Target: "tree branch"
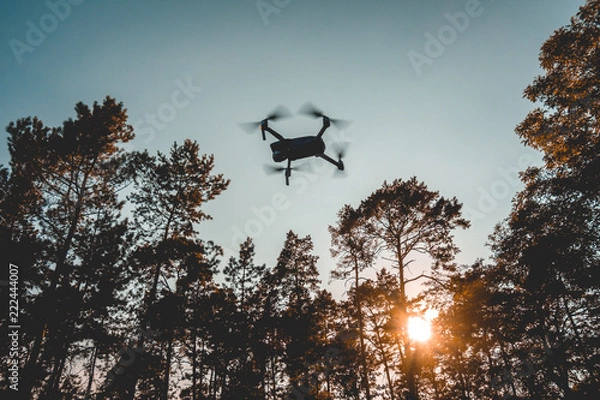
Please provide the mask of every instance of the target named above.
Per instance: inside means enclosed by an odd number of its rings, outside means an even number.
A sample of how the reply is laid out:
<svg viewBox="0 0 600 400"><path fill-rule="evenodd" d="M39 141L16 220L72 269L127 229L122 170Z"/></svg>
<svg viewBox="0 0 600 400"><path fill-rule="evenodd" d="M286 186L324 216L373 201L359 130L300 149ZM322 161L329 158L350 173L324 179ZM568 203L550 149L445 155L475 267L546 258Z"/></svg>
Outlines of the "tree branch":
<svg viewBox="0 0 600 400"><path fill-rule="evenodd" d="M426 274L423 272L418 276L404 281L405 284L413 282L418 280L422 278L425 278L431 280L435 282L442 287L449 289L449 286L443 283L438 279Z"/></svg>

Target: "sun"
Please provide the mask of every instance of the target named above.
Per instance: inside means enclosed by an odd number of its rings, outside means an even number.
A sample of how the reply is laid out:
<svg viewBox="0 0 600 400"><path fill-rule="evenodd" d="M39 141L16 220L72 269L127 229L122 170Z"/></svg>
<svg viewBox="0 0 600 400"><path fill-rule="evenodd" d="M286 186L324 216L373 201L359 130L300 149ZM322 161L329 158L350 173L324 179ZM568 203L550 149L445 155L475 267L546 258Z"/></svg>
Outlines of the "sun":
<svg viewBox="0 0 600 400"><path fill-rule="evenodd" d="M424 342L430 339L432 333L431 330L431 325L429 321L421 317L415 317L413 316L408 318L408 334L410 338L415 341Z"/></svg>

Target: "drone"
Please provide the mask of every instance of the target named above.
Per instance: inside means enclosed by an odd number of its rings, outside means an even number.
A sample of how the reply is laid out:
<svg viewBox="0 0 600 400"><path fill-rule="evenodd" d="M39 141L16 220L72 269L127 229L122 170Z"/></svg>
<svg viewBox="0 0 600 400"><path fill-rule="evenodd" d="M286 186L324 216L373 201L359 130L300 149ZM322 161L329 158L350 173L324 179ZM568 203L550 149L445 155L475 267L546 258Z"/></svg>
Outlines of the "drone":
<svg viewBox="0 0 600 400"><path fill-rule="evenodd" d="M278 172L285 171L285 182L288 186L292 170L297 169L291 166L292 161L310 157L318 157L336 166L339 171L344 171L344 164L342 160L345 152L344 148L338 146L336 155L337 161L333 158L325 154L326 146L322 136L332 123L341 127L349 123L343 120L333 119L327 116L321 111L311 104L307 103L300 109L299 113L317 118L322 118L323 125L318 133L314 136L305 136L294 138L286 138L274 130L269 125L269 121L274 121L288 117L292 114L281 106L277 108L263 120L256 122L240 124L246 131L253 132L258 126L261 132L263 141L266 140L266 131L278 140L270 144L273 160L278 163L287 160L287 167L270 167L271 172Z"/></svg>

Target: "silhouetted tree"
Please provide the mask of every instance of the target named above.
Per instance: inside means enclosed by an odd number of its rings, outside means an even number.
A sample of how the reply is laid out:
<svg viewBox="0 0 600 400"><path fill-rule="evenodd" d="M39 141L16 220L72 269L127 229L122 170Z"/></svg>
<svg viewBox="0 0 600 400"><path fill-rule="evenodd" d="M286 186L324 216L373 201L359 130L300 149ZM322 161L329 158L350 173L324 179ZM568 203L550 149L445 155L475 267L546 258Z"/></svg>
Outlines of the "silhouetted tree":
<svg viewBox="0 0 600 400"><path fill-rule="evenodd" d="M261 355L262 351L261 333L257 331L256 321L260 318L262 308L257 296L258 283L264 275L266 268L265 264L259 265L254 264L254 245L251 238L247 238L240 246L238 258L231 257L223 272L225 279L225 286L230 292L230 298L234 305L226 316L226 325L229 330L227 340L222 345L229 350L230 356L227 367L228 375L228 381L224 388L223 399L252 398L264 397L262 382L264 374L264 360Z"/></svg>
<svg viewBox="0 0 600 400"><path fill-rule="evenodd" d="M336 269L331 274L333 279L354 280L354 303L353 307L356 312L358 327L361 375L361 380L367 400L371 399L371 386L368 378L369 370L367 365L366 346L365 346L363 313L361 303L361 293L358 289L360 282L360 273L366 268L372 266L376 251L373 239L366 231L364 221L360 221L360 216L350 205L345 205L338 213L338 221L336 226L330 226L329 231L332 237L331 250L332 256L341 258Z"/></svg>
<svg viewBox="0 0 600 400"><path fill-rule="evenodd" d="M282 356L282 361L285 366L285 371L290 381L290 386L297 386L302 377L308 374L307 368L309 353L313 350L312 334L315 327L315 316L311 311L311 304L317 293L319 282L316 264L318 257L312 254L313 244L310 236L301 239L294 232L289 231L274 268L272 278L275 284L277 306L278 310L280 337L285 342L285 352Z"/></svg>
<svg viewBox="0 0 600 400"><path fill-rule="evenodd" d="M266 267L264 264L260 265L255 265L253 261L255 255L254 244L251 238L247 238L240 246L239 257L237 258L231 257L223 272L227 283L226 286L231 289L238 300L239 306L241 312L248 312L248 307L247 300L253 296L254 286L263 275Z"/></svg>
<svg viewBox="0 0 600 400"><path fill-rule="evenodd" d="M600 378L597 367L600 357L595 333L599 329L600 259L600 92L600 53L598 49L598 39L600 32L600 2L595 0L586 3L568 25L556 31L542 46L540 64L544 71L525 91L525 98L543 105L530 112L516 130L526 144L543 152L545 165L525 171L521 176L526 186L517 196L509 219L497 228L492 240L496 267L502 271L505 296L518 300L523 305L515 310L501 309L523 323L518 325L515 335L521 346L537 357L529 361L533 372L512 380L515 394L541 398L574 398L581 395L591 396L600 393ZM537 371L544 371L544 380L537 376ZM514 390L505 384L502 389L510 392Z"/></svg>
<svg viewBox="0 0 600 400"><path fill-rule="evenodd" d="M136 265L142 275L142 283L146 288L140 326L141 331L152 329L153 308L156 302L160 303L158 296L161 287L164 293L173 293L172 280L177 280L191 271L196 279L204 281L212 279L211 263L199 263L194 261L208 256L204 252L205 246L198 237L194 225L211 217L203 211L202 206L225 190L229 182L221 174L211 175L214 165L214 156L199 155L199 144L187 139L182 146L174 144L168 156L159 152L155 158L144 154L140 156L138 172L136 176L136 189L129 197L135 206L134 215L140 239ZM159 397L166 400L169 396L169 382L173 350L173 331L164 338L162 347L166 347L164 355L163 380ZM126 398L133 398L138 375L134 374L128 385ZM138 340L138 348L144 348L147 339L141 334ZM173 330L176 326L171 325L169 329Z"/></svg>
<svg viewBox="0 0 600 400"><path fill-rule="evenodd" d="M444 271L452 271L453 266L452 261L458 249L453 242L452 230L458 227L466 228L470 223L461 217L461 205L456 198L446 199L437 192L428 190L425 184L414 177L406 181L398 179L390 183L384 182L383 186L361 202L357 210L365 226L365 230L384 254L389 254L398 272L398 281L397 318L399 322L398 332L400 336L399 349L402 359L402 365L408 391L412 397L418 398L415 374L412 368L412 352L406 329L409 310L408 299L405 286L410 280L405 277L405 270L413 260L410 259L416 254L424 254L431 260L432 276L420 275L435 280L435 275Z"/></svg>
<svg viewBox="0 0 600 400"><path fill-rule="evenodd" d="M435 321L434 339L432 345L436 369L435 373L430 371L429 380L434 391L441 396L464 399L493 399L505 374L506 361L505 344L510 342L513 337L511 333L516 323L514 315L498 313L497 302L509 301L498 289L497 282L502 280L492 265L488 265L479 260L472 265L463 266L445 280L443 286L433 286L424 298L439 309L439 315ZM507 307L520 307L520 303L512 302Z"/></svg>
<svg viewBox="0 0 600 400"><path fill-rule="evenodd" d="M396 320L397 315L395 311L397 306L398 292L398 279L384 268L377 272L376 280L368 280L361 283L356 290L349 293L351 297L360 295L364 299L365 307L365 334L368 339L371 358L370 366L385 383L380 385L384 390L384 395L392 400L398 398L396 376L401 363L398 351L397 331L399 326Z"/></svg>
<svg viewBox="0 0 600 400"><path fill-rule="evenodd" d="M89 267L102 268L114 278L124 270L107 271L115 267L115 259L122 249L125 222L120 220L119 212L122 206L116 193L129 177L121 169L126 157L118 145L133 139L132 129L126 122L126 110L108 96L102 104L94 103L92 109L79 102L76 107L77 117L66 121L58 128L45 127L37 118L24 118L8 125L10 161L9 194L3 200L3 240L16 249L28 254L21 246L27 242L40 251L23 261L23 280L27 317L26 339L30 350L24 369L22 391L28 393L45 382L44 392L51 397L58 391L63 370L72 341L82 339L78 332L91 313L107 313L101 310L98 287L100 270L94 279L89 274ZM95 255L85 251L89 242L106 240L104 248L98 249ZM111 287L105 287L108 296L115 295L121 282L103 281ZM78 302L85 302L83 308L72 308ZM103 261L98 258L99 252L105 252Z"/></svg>
<svg viewBox="0 0 600 400"><path fill-rule="evenodd" d="M600 236L600 156L599 98L600 87L598 39L600 32L600 1L587 1L569 25L557 30L542 47L539 60L544 73L525 89L525 97L541 105L529 113L516 130L526 145L542 151L545 165L528 169L520 175L526 187L515 197L510 217L497 226L490 240L494 258L490 264L478 262L452 274L438 301L450 292L449 304L440 315L438 322L444 340L438 341L437 358L442 376L455 378L443 391L449 396L477 399L513 398L534 399L593 399L600 393L600 378L597 367L600 357L596 332L599 328Z"/></svg>

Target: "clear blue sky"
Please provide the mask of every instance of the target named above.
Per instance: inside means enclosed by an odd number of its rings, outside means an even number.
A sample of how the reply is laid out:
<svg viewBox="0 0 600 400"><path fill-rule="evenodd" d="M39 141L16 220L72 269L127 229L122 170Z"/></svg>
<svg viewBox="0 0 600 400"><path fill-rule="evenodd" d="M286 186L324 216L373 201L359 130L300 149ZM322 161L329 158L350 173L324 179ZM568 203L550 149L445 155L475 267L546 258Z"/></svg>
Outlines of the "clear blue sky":
<svg viewBox="0 0 600 400"><path fill-rule="evenodd" d="M124 103L139 135L129 148L167 151L174 141L197 139L203 152L215 154L216 170L232 180L230 188L207 208L215 219L200 226L202 236L233 250L248 232L255 237L259 261L273 265L289 229L313 237L324 284L334 264L328 252L330 238L326 227L336 221L336 214L345 202L355 206L386 180L416 176L434 190L462 201L472 217L472 228L456 234L462 264L489 255L484 245L495 224L509 214L511 196L521 187L510 172L539 161L539 155L522 146L513 131L533 105L522 99L522 91L539 73L538 56L541 44L558 28L566 24L585 1L537 0L443 0L308 1L304 0L231 1L92 0L0 1L0 123L4 126L20 117L36 115L51 127L74 115L73 108L78 100L90 104L109 95ZM317 160L311 164L322 172L313 176L293 174L291 187L284 186L283 176L265 176L263 165L271 162L268 143L241 131L236 123L259 120L280 103L295 111L309 99L333 117L353 120L353 124L342 132L331 129L325 137L352 142L346 158L347 178L331 179L334 167ZM317 133L321 121L297 116L271 125L287 136ZM0 164L8 163L6 135L3 131ZM416 275L423 267L413 266Z"/></svg>

